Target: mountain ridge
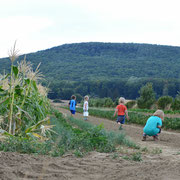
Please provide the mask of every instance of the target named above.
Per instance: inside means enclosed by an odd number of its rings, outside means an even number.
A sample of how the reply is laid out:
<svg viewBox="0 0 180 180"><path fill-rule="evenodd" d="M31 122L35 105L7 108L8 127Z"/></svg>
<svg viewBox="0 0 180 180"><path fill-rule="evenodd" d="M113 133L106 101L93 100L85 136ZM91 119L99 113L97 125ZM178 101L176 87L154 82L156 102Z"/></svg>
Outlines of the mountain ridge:
<svg viewBox="0 0 180 180"><path fill-rule="evenodd" d="M136 77L140 78L144 77L159 78L180 78L179 68L180 70L180 47L176 46L158 45L154 44L126 43L113 43L91 42L85 43L79 43L65 44L58 46L53 47L45 50L41 50L36 52L27 54L26 57L27 61L32 62L35 68L41 61L40 68L42 72L49 81L55 79L59 81L62 80L74 81L97 80L105 80L103 79L115 80L119 78L125 78ZM1 58L0 60L1 74L3 69L8 69L10 62L5 58ZM17 60L23 59L23 54L22 56Z"/></svg>

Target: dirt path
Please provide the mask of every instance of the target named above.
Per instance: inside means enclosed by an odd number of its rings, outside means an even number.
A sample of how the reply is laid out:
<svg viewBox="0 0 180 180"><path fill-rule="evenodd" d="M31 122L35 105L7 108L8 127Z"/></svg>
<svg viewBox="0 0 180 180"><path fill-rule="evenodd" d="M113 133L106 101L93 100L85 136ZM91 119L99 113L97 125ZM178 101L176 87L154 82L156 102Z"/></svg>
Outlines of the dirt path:
<svg viewBox="0 0 180 180"><path fill-rule="evenodd" d="M150 150L157 148L163 151L162 153L146 154L142 154L143 161L139 162L124 160L120 155L114 159L113 154L93 152L82 158L77 158L70 154L67 154L63 157L56 157L56 158L44 156L32 155L13 153L0 152L0 179L5 180L24 180L29 179L46 180L180 180L180 133L165 131L164 130L160 136L160 141L155 142L150 139L145 142L141 142L142 127L133 125L125 125L123 131L134 141L142 147L146 147ZM109 130L119 131L116 123L102 118L89 117L88 121L94 124L98 124L103 123L105 128ZM57 106L56 108L60 110L63 113L69 115L69 111L61 108ZM76 113L75 117L82 118L82 114Z"/></svg>

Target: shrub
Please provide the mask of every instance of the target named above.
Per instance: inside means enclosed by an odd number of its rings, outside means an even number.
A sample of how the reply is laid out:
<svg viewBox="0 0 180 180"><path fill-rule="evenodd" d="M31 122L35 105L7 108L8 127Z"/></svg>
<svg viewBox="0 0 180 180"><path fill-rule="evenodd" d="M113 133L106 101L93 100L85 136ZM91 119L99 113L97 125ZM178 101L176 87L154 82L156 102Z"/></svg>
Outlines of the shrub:
<svg viewBox="0 0 180 180"><path fill-rule="evenodd" d="M131 108L137 103L135 102L137 101L133 100L126 103L127 108Z"/></svg>
<svg viewBox="0 0 180 180"><path fill-rule="evenodd" d="M105 102L104 107L113 107L114 105L114 104L111 98L105 98Z"/></svg>
<svg viewBox="0 0 180 180"><path fill-rule="evenodd" d="M147 108L148 109L152 106L155 101L155 95L152 85L152 83L147 83L145 86L141 87L140 91L139 92L140 96L137 100L138 107L143 109Z"/></svg>
<svg viewBox="0 0 180 180"><path fill-rule="evenodd" d="M173 102L171 107L172 107L173 110L180 110L180 93L179 91L175 99L174 98L174 102Z"/></svg>
<svg viewBox="0 0 180 180"><path fill-rule="evenodd" d="M163 96L159 98L157 102L158 106L158 108L163 109L167 108L168 105L172 104L173 100L173 98L169 96Z"/></svg>

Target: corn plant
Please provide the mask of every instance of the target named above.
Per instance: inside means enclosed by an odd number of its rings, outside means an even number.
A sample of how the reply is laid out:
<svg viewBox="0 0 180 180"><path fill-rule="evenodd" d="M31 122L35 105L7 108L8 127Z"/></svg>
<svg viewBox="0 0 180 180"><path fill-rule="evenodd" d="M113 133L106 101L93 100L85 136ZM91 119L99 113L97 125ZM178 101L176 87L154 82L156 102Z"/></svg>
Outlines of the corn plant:
<svg viewBox="0 0 180 180"><path fill-rule="evenodd" d="M46 118L50 110L50 104L47 98L47 89L42 86L39 81L43 77L39 69L40 63L34 72L32 66L32 65L26 61L26 57L20 62L15 67L14 63L18 56L18 52L16 49L16 42L12 48L9 53L9 57L11 61L11 70L9 74L0 75L0 110L2 122L0 122L1 128L10 134L15 135L25 135L26 130L30 127L36 124Z"/></svg>

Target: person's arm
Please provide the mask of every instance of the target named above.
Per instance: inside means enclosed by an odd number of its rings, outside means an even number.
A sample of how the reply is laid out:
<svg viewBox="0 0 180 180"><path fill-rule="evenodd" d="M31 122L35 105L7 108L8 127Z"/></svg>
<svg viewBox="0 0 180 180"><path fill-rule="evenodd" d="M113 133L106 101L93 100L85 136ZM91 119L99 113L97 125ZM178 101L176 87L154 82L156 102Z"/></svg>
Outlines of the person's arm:
<svg viewBox="0 0 180 180"><path fill-rule="evenodd" d="M70 107L70 102L69 100L68 107Z"/></svg>
<svg viewBox="0 0 180 180"><path fill-rule="evenodd" d="M117 110L116 108L113 116L115 117L118 112L118 108Z"/></svg>
<svg viewBox="0 0 180 180"><path fill-rule="evenodd" d="M86 102L84 106L85 110L86 112L87 110L87 104Z"/></svg>
<svg viewBox="0 0 180 180"><path fill-rule="evenodd" d="M129 111L125 110L126 118L129 120L128 112Z"/></svg>
<svg viewBox="0 0 180 180"><path fill-rule="evenodd" d="M157 124L157 127L160 128L162 127L162 123L163 119L161 116L160 119Z"/></svg>

